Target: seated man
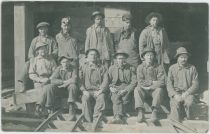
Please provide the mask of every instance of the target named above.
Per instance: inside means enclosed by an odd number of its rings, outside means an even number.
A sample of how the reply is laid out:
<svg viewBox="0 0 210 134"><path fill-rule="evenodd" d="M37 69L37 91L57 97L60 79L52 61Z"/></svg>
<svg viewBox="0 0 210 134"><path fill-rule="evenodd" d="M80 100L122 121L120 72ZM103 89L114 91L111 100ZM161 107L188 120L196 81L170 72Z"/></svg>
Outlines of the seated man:
<svg viewBox="0 0 210 134"><path fill-rule="evenodd" d="M129 96L130 94L134 89L136 85L136 69L127 63L126 62L127 57L128 59L128 54L123 52L119 50L115 55L116 60L115 64L110 67L109 70L110 85L109 85L111 93L111 97L113 104L113 109L114 117L112 121L112 123L121 124L123 123L122 118L124 115L124 105L128 103L130 100Z"/></svg>
<svg viewBox="0 0 210 134"><path fill-rule="evenodd" d="M147 97L152 97L152 104L151 109L152 107L152 113L150 121L152 122L156 122L158 119L157 113L160 108L160 107L162 96L163 91L162 91L165 84L165 77L163 67L154 62L155 56L156 54L154 50L149 48L146 48L141 55L142 59L144 60L142 64L138 66L137 71L137 78L138 84L134 91L135 103L135 108L138 112L137 121L138 122L140 123L144 121L144 110L145 112L144 105L145 101Z"/></svg>
<svg viewBox="0 0 210 134"><path fill-rule="evenodd" d="M51 105L53 105L55 104L54 100L57 98L55 98L56 94L57 96L62 98L64 96L68 95L69 113L69 120L71 121L75 121L76 119L76 115L75 110L76 104L75 104L77 97L77 89L76 85L77 81L77 70L71 63L73 62L73 58L72 58L68 56L61 56L59 59L59 61L61 65L57 67L51 77L51 88L48 88L48 92L52 92L53 93L51 97L49 99L51 98Z"/></svg>
<svg viewBox="0 0 210 134"><path fill-rule="evenodd" d="M40 107L40 105L45 104L45 106L49 107L47 103L48 103L48 100L45 99L47 99L49 94L47 94L45 93L46 89L46 85L50 83L50 78L53 72L56 68L56 62L51 58L53 57L49 57L47 53L47 44L42 42L38 42L36 46L36 51L38 55L33 59L30 60L29 75L29 77L32 81L33 79L34 87L35 89L39 89L43 92L42 93L40 97L42 97L38 100L37 105L38 103L37 111Z"/></svg>
<svg viewBox="0 0 210 134"><path fill-rule="evenodd" d="M170 99L170 103L171 111L170 118L178 121L182 121L183 117L184 108L185 109L187 117L189 120L191 118L190 109L191 108L194 101L194 95L197 90L198 90L199 86L198 78L198 74L194 65L188 64L188 59L190 55L184 47L181 47L177 49L177 54L176 52L175 58L177 58L177 63L173 65L169 68L167 84L167 88Z"/></svg>
<svg viewBox="0 0 210 134"><path fill-rule="evenodd" d="M87 62L82 65L80 69L81 91L83 92L82 101L82 111L86 120L89 122L91 122L93 116L93 121L95 121L101 112L103 115L103 111L105 110L105 97L104 93L105 93L108 87L108 73L106 67L102 65L98 64L98 59L100 55L97 49L90 49L86 51ZM92 107L93 104L91 100L95 100L94 113Z"/></svg>

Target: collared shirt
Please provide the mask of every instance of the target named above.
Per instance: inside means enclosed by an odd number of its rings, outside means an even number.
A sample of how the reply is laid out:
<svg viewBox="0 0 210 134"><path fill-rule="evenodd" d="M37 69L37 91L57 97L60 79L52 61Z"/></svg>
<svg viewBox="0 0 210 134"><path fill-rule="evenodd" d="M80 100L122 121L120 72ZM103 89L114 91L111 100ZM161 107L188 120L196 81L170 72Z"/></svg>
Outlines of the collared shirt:
<svg viewBox="0 0 210 134"><path fill-rule="evenodd" d="M75 68L72 67L74 66L71 66L67 69L62 69L64 68L60 65L61 66L58 66L54 72L51 77L51 83L59 85L63 83L63 81L68 80L72 81L72 83L76 83L77 79L77 69Z"/></svg>
<svg viewBox="0 0 210 134"><path fill-rule="evenodd" d="M106 67L105 67L101 65L90 64L88 61L87 63L86 63L82 66L80 68L80 78L82 81L82 85L81 90L99 90L99 89L104 91L105 90L107 89L108 83L108 73Z"/></svg>
<svg viewBox="0 0 210 134"><path fill-rule="evenodd" d="M56 63L52 58L48 57L45 57L47 58L36 56L38 57L34 57L36 58L30 60L29 74L29 78L35 82L40 82L40 79L45 78L49 78L52 74L53 72L56 68Z"/></svg>
<svg viewBox="0 0 210 134"><path fill-rule="evenodd" d="M176 64L172 65L169 69L168 76L167 85L167 89L170 97L174 95L178 93L176 92L183 91L187 91L191 94L192 94L197 90L198 90L199 85L198 78L198 74L196 69L195 66L189 64L184 67L179 66L177 62Z"/></svg>
<svg viewBox="0 0 210 134"><path fill-rule="evenodd" d="M47 47L48 53L51 57L51 55L55 58L57 57L58 51L57 43L56 43L55 39L50 36L46 35L44 38L44 36L40 36L40 35L36 37L32 40L31 45L29 49L28 56L29 59L35 57L36 57L36 50L35 52L37 42L43 42L47 44L48 44Z"/></svg>
<svg viewBox="0 0 210 134"><path fill-rule="evenodd" d="M69 35L71 34L65 34L65 36L62 32L62 31L56 35L56 40L58 44L58 55L59 57L64 55L68 55L73 58L77 59L78 57L78 45L76 39L71 36Z"/></svg>
<svg viewBox="0 0 210 134"><path fill-rule="evenodd" d="M163 67L160 65L155 64L148 66L144 61L142 64L138 66L137 70L137 74L138 86L142 86L146 87L153 86L151 87L156 88L161 87L165 85L165 79ZM158 81L154 86L153 81Z"/></svg>

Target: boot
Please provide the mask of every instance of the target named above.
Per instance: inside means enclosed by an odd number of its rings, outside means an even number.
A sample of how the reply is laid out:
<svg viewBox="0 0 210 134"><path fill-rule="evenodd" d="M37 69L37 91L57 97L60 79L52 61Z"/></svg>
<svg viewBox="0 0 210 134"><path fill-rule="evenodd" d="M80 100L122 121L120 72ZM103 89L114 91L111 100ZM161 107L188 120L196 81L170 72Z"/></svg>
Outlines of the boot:
<svg viewBox="0 0 210 134"><path fill-rule="evenodd" d="M111 123L114 124L123 124L123 121L121 116L122 115L116 114L113 119Z"/></svg>
<svg viewBox="0 0 210 134"><path fill-rule="evenodd" d="M157 113L157 109L153 109L150 121L154 123L154 122L158 121Z"/></svg>
<svg viewBox="0 0 210 134"><path fill-rule="evenodd" d="M138 113L137 120L138 123L141 123L145 120L144 113L143 109L138 109Z"/></svg>
<svg viewBox="0 0 210 134"><path fill-rule="evenodd" d="M75 105L74 103L70 103L69 106L69 121L75 121L76 119Z"/></svg>

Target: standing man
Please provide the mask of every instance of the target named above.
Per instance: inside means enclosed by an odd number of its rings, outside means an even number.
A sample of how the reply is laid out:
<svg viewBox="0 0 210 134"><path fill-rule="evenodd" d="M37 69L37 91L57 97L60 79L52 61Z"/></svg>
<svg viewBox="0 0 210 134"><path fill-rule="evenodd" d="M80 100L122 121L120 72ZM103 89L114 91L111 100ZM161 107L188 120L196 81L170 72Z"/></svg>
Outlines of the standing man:
<svg viewBox="0 0 210 134"><path fill-rule="evenodd" d="M75 63L73 64L77 64L78 62L78 56L79 54L77 40L73 37L71 35L71 22L70 24L71 18L69 17L64 17L63 19L62 17L61 24L61 29L60 34L59 32L56 36L56 40L58 44L58 57L60 57L64 55L67 55L73 58Z"/></svg>
<svg viewBox="0 0 210 134"><path fill-rule="evenodd" d="M119 31L115 33L114 40L116 48L116 50L122 50L128 54L129 56L127 60L128 64L129 64L137 68L140 62L140 58L138 50L139 50L138 45L138 37L136 31L132 26L131 24L132 20L132 16L129 14L124 14L122 17L123 27Z"/></svg>
<svg viewBox="0 0 210 134"><path fill-rule="evenodd" d="M103 113L105 109L105 94L108 88L108 72L106 67L98 63L98 59L96 58L100 58L100 55L97 49L90 49L86 51L87 62L82 65L80 69L81 88L80 86L80 88L83 93L82 100L82 104L83 106L82 111L86 120L89 122L91 122L93 117L93 121L97 121L96 120L100 113L104 114ZM93 107L94 105L94 110L93 111Z"/></svg>
<svg viewBox="0 0 210 134"><path fill-rule="evenodd" d="M39 113L45 106L51 113L52 109L52 105L48 105L49 99L50 98L49 95L50 95L47 91L48 89L46 85L50 83L50 78L52 74L56 68L57 67L55 62L53 58L48 55L47 46L48 45L42 42L38 42L40 43L37 43L35 50L37 54L37 56L36 57L31 59L30 61L29 74L29 78L33 81L34 85L34 88L40 91L41 91L40 94L37 104L37 112Z"/></svg>
<svg viewBox="0 0 210 134"><path fill-rule="evenodd" d="M190 55L184 47L181 47L177 49L177 54L176 52L175 58L177 58L177 63L173 65L169 68L167 84L167 88L170 99L170 103L171 111L170 118L178 121L182 121L183 117L184 111L186 111L187 120L191 118L191 111L192 105L194 102L194 94L199 90L198 74L196 70L195 66L192 65L188 63L188 59Z"/></svg>
<svg viewBox="0 0 210 134"><path fill-rule="evenodd" d="M47 54L52 57L56 60L58 51L57 47L57 43L56 42L52 37L48 35L48 31L49 23L45 22L41 22L35 27L38 29L39 33L39 35L32 40L29 50L28 54L28 58L29 60L37 56L36 49L37 45L41 42L46 44ZM23 92L28 89L31 88L28 72L30 64L29 61L27 61L23 69L23 71L19 80L18 81L22 83L22 90L21 88L20 92Z"/></svg>
<svg viewBox="0 0 210 134"><path fill-rule="evenodd" d="M90 27L87 29L86 34L85 48L85 52L90 49L97 49L100 55L100 59L103 65L104 65L108 68L110 65L111 61L111 57L114 53L113 41L112 39L109 31L108 28L105 27L103 23L104 15L104 14L98 11L96 11L92 13L92 17L91 18L94 22L94 24Z"/></svg>
<svg viewBox="0 0 210 134"><path fill-rule="evenodd" d="M152 113L150 121L152 122L156 122L158 119L158 111L160 110L160 106L163 92L163 88L165 85L165 77L163 67L155 62L155 56L156 54L154 50L150 48L146 48L141 55L142 60L143 58L143 63L137 67L137 76L138 84L134 91L135 103L135 108L138 112L137 121L138 122L140 123L144 121L144 111L145 111L144 107L145 99L146 101L148 97L152 98L152 104L151 109L152 107Z"/></svg>
<svg viewBox="0 0 210 134"><path fill-rule="evenodd" d="M111 97L113 104L113 108L114 118L112 121L112 123L121 124L123 123L122 118L124 115L124 109L125 109L124 105L128 103L130 98L129 99L130 94L134 89L136 85L136 77L135 68L125 62L128 57L128 54L124 53L125 52L119 50L115 55L116 63L109 68L109 74L110 82L111 82L109 86L110 88L111 93Z"/></svg>
<svg viewBox="0 0 210 134"><path fill-rule="evenodd" d="M75 103L78 95L77 86L76 88L77 78L77 68L71 65L71 62L73 62L73 58L69 56L61 56L59 59L60 66L58 66L54 72L51 77L51 85L48 85L52 87L47 91L52 93L52 96L50 96L51 100L51 105L55 105L55 99L57 95L59 98L68 97L69 111L69 120L71 121L75 121L76 119L76 115L75 111L76 105Z"/></svg>

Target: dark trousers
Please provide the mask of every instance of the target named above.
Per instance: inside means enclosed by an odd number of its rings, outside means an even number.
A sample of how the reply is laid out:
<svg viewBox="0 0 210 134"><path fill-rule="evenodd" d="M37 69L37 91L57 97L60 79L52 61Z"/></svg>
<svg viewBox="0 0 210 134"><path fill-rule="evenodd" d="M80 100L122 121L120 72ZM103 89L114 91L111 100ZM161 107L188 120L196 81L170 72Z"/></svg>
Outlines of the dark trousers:
<svg viewBox="0 0 210 134"><path fill-rule="evenodd" d="M193 103L194 105L194 96L192 95L190 95L186 97L183 101L179 102L177 102L174 98L170 98L170 102L171 112L169 118L179 121L181 121L183 118L185 114L186 111L186 113L187 118L191 119L189 118L191 118L191 113L189 112L193 110L191 110Z"/></svg>
<svg viewBox="0 0 210 134"><path fill-rule="evenodd" d="M88 91L89 93L88 95L84 95L83 93L82 100L82 111L86 120L89 122L91 122L93 118L96 119L100 113L102 113L105 109L106 104L105 103L105 94L103 93L96 97L94 97L94 91Z"/></svg>
<svg viewBox="0 0 210 134"><path fill-rule="evenodd" d="M162 98L163 90L162 88L158 88L154 90L145 90L139 87L136 87L134 91L135 105L135 109L139 108L143 108L144 110L144 105L145 101L147 98L148 97L152 97L152 108L154 107L160 109L161 100Z"/></svg>
<svg viewBox="0 0 210 134"><path fill-rule="evenodd" d="M129 97L130 93L127 92L127 93L123 95L119 95L116 93L111 93L111 98L113 105L113 113L115 117L115 115L119 115L123 116L124 114L125 109L125 105L129 102ZM123 90L124 90L127 85L128 84L123 84L121 85L116 87L118 91Z"/></svg>
<svg viewBox="0 0 210 134"><path fill-rule="evenodd" d="M77 97L77 89L75 84L71 84L66 88L59 88L55 85L53 84L50 84L43 86L42 90L43 90L40 96L40 100L36 103L41 105L47 107L50 107L48 108L53 107L54 109L55 105L55 104L59 104L59 103L63 97L68 97L68 102L75 102Z"/></svg>

